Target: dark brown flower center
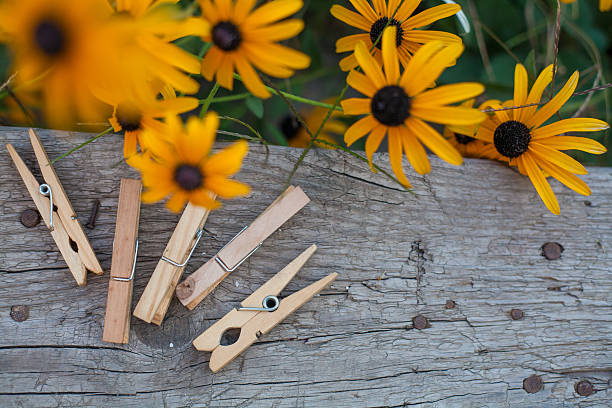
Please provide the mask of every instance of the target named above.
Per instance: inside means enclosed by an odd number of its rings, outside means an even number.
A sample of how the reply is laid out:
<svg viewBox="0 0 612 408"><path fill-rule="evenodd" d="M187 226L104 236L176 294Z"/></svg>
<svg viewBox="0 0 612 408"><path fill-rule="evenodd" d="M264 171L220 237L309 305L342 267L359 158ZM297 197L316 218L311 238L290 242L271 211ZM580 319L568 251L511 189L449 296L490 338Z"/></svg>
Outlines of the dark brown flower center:
<svg viewBox="0 0 612 408"><path fill-rule="evenodd" d="M295 138L298 134L302 127L300 123L294 115L288 114L281 120L280 127L281 131L287 140L289 141Z"/></svg>
<svg viewBox="0 0 612 408"><path fill-rule="evenodd" d="M34 32L34 39L36 44L41 51L49 56L56 56L61 53L66 49L67 41L66 34L60 24L53 20L49 19L43 19L36 26Z"/></svg>
<svg viewBox="0 0 612 408"><path fill-rule="evenodd" d="M375 119L382 124L389 126L400 126L410 115L411 100L402 87L392 85L381 88L374 96L371 101L371 111Z"/></svg>
<svg viewBox="0 0 612 408"><path fill-rule="evenodd" d="M242 40L241 34L237 26L230 22L226 21L224 22L220 22L215 25L212 30L212 39L214 44L218 47L225 51L232 51L238 48Z"/></svg>
<svg viewBox="0 0 612 408"><path fill-rule="evenodd" d="M524 123L512 120L511 121L507 121L498 126L494 133L494 144L499 153L504 156L510 158L516 158L520 156L528 150L529 145L531 138L531 134L529 129Z"/></svg>
<svg viewBox="0 0 612 408"><path fill-rule="evenodd" d="M198 167L185 164L183 164L178 166L175 170L174 179L181 189L187 191L191 191L196 189L202 186L203 179L203 175L201 171Z"/></svg>
<svg viewBox="0 0 612 408"><path fill-rule="evenodd" d="M457 143L461 144L466 145L476 140L475 138L468 136L460 134L455 133L454 136L457 142Z"/></svg>
<svg viewBox="0 0 612 408"><path fill-rule="evenodd" d="M118 104L115 115L119 124L124 131L138 131L141 127L142 114L138 110L133 108L126 105Z"/></svg>
<svg viewBox="0 0 612 408"><path fill-rule="evenodd" d="M390 23L388 17L383 17L372 24L370 31L370 38L373 44L380 49L382 40L377 40L381 37L381 35L386 27L393 25L397 27L396 38L396 44L398 48L402 42L403 30L399 21L395 19L391 19Z"/></svg>

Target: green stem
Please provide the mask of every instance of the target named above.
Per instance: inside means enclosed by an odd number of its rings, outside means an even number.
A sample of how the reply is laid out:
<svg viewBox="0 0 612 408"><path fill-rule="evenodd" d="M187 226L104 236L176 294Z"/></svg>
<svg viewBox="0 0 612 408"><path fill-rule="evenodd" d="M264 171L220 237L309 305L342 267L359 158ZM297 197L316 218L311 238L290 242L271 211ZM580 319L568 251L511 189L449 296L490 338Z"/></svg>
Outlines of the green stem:
<svg viewBox="0 0 612 408"><path fill-rule="evenodd" d="M250 131L256 136L258 141L265 146L266 152L266 158L269 154L269 149L267 141L264 139L260 133L247 123L235 118L226 116L220 116L221 121L222 120L228 120L241 125L246 128Z"/></svg>
<svg viewBox="0 0 612 408"><path fill-rule="evenodd" d="M109 127L107 129L74 148L58 157L56 159L52 160L51 164L53 164L58 161L68 156L74 152L91 143L95 141L101 137L107 134L112 132L113 128Z"/></svg>
<svg viewBox="0 0 612 408"><path fill-rule="evenodd" d="M202 119L207 112L212 102L212 101L220 87L219 83L215 82L209 94L205 100L203 101L203 105L200 112L199 117Z"/></svg>
<svg viewBox="0 0 612 408"><path fill-rule="evenodd" d="M287 99L302 103L327 109L331 109L336 110L342 112L342 108L336 105L336 106L329 104L313 100L282 91L266 85L266 89L275 95L287 98ZM242 79L239 75L235 73L234 76L235 79L242 81Z"/></svg>
<svg viewBox="0 0 612 408"><path fill-rule="evenodd" d="M252 94L247 92L245 93L231 95L220 97L214 97L211 103L221 103L228 102L245 99L251 95ZM203 100L199 102L203 104Z"/></svg>

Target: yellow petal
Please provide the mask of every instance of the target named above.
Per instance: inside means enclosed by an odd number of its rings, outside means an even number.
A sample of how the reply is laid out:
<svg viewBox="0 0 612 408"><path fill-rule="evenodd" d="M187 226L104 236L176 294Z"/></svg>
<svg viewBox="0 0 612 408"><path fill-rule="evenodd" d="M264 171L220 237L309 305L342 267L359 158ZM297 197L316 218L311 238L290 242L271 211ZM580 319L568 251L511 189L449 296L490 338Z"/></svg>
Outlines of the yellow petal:
<svg viewBox="0 0 612 408"><path fill-rule="evenodd" d="M398 82L400 75L399 61L398 57L396 41L397 27L390 25L384 31L382 39L382 53L385 75L387 80L387 84L395 84Z"/></svg>
<svg viewBox="0 0 612 408"><path fill-rule="evenodd" d="M171 211L175 213L179 213L184 207L188 198L188 194L182 190L177 190L167 202L166 207Z"/></svg>
<svg viewBox="0 0 612 408"><path fill-rule="evenodd" d="M556 136L556 137L538 140L538 143L560 150L578 150L594 154L602 154L607 152L607 148L597 141L587 138L582 137L564 136Z"/></svg>
<svg viewBox="0 0 612 408"><path fill-rule="evenodd" d="M532 140L536 140L543 139L559 135L568 132L590 132L607 130L610 126L605 122L597 119L587 118L572 118L559 121L543 127L538 128L532 131Z"/></svg>
<svg viewBox="0 0 612 408"><path fill-rule="evenodd" d="M227 199L234 198L234 197L247 195L250 191L249 186L243 183L223 177L224 176L213 175L206 178L204 185L205 188L213 192L222 198Z"/></svg>
<svg viewBox="0 0 612 408"><path fill-rule="evenodd" d="M402 136L403 145L404 151L409 161L416 172L422 175L429 173L432 169L425 150L421 144L417 139L415 135L411 134L408 129Z"/></svg>
<svg viewBox="0 0 612 408"><path fill-rule="evenodd" d="M519 162L522 162L524 169L545 205L553 214L558 215L560 214L560 209L559 204L549 184L538 166L528 152L518 157Z"/></svg>
<svg viewBox="0 0 612 408"><path fill-rule="evenodd" d="M373 172L374 170L372 163L372 159L373 155L378 149L380 145L386 134L387 129L388 128L382 125L377 125L371 132L369 137L367 138L365 147L366 155L368 158L370 166Z"/></svg>
<svg viewBox="0 0 612 408"><path fill-rule="evenodd" d="M409 118L405 123L408 129L412 134L417 136L422 143L441 158L451 164L456 165L462 164L463 159L460 153L444 138L433 128L421 120L416 118Z"/></svg>
<svg viewBox="0 0 612 408"><path fill-rule="evenodd" d="M514 101L513 99L514 106L521 106L525 104L528 94L528 76L527 72L525 68L522 64L517 64L515 70L514 97ZM515 120L521 120L521 110L513 110L513 116Z"/></svg>
<svg viewBox="0 0 612 408"><path fill-rule="evenodd" d="M587 196L591 194L591 190L585 182L570 172L559 167L551 163L544 161L540 161L539 164L544 171L545 171L560 182L579 194Z"/></svg>
<svg viewBox="0 0 612 408"><path fill-rule="evenodd" d="M415 105L444 105L454 103L475 97L483 93L485 89L483 85L476 83L457 83L459 84L444 85L422 93L414 97L412 104Z"/></svg>
<svg viewBox="0 0 612 408"><path fill-rule="evenodd" d="M353 70L349 74L347 78L347 82L352 88L365 95L372 98L378 89L370 79L365 75Z"/></svg>
<svg viewBox="0 0 612 408"><path fill-rule="evenodd" d="M229 176L234 174L239 171L244 157L247 153L248 149L248 145L246 141L240 140L210 157L204 164L203 167L205 174L210 175L215 174L225 176Z"/></svg>
<svg viewBox="0 0 612 408"><path fill-rule="evenodd" d="M364 17L368 20L372 22L376 21L378 17L376 13L372 9L367 0L350 0L354 8ZM369 32L369 27L365 30Z"/></svg>
<svg viewBox="0 0 612 408"><path fill-rule="evenodd" d="M457 4L447 4L445 5L441 5L430 8L418 14L411 17L402 24L402 28L406 29L410 29L423 27L441 19L454 15L460 11L461 7Z"/></svg>
<svg viewBox="0 0 612 408"><path fill-rule="evenodd" d="M380 66L374 58L370 53L363 42L359 42L356 46L355 51L355 56L359 64L364 72L373 83L379 89L387 85L385 78L383 74Z"/></svg>
<svg viewBox="0 0 612 408"><path fill-rule="evenodd" d="M262 99L269 98L271 95L257 73L255 71L249 61L242 55L236 53L234 60L236 67L236 69L241 77L246 88L254 95Z"/></svg>
<svg viewBox="0 0 612 408"><path fill-rule="evenodd" d="M530 92L526 101L526 105L532 104L540 102L543 92L552 80L553 74L553 65L551 64L542 71L536 80ZM520 110L522 111L521 115L522 121L524 122L533 116L536 111L538 107L536 106L525 108Z"/></svg>
<svg viewBox="0 0 612 408"><path fill-rule="evenodd" d="M588 174L588 173L584 166L574 159L567 155L558 151L558 150L552 148L532 141L529 145L529 150L539 158L538 163L543 160L548 161L566 170L576 174Z"/></svg>
<svg viewBox="0 0 612 408"><path fill-rule="evenodd" d="M265 25L285 18L295 13L301 9L303 5L302 0L278 0L270 2L264 4L258 8L247 17L245 21L245 26L250 27L255 27Z"/></svg>
<svg viewBox="0 0 612 408"><path fill-rule="evenodd" d="M531 128L537 128L546 121L553 115L567 102L574 92L578 83L579 75L578 71L576 71L557 95L549 102L540 109L530 118L526 122L527 126Z"/></svg>
<svg viewBox="0 0 612 408"><path fill-rule="evenodd" d="M357 34L355 35L351 35L340 38L336 43L336 52L339 53L350 51L354 51L356 44L360 41L366 42L370 39L369 34Z"/></svg>
<svg viewBox="0 0 612 408"><path fill-rule="evenodd" d="M378 122L370 115L361 119L351 126L346 132L344 136L345 143L349 146L353 144L356 141L360 139L368 133L375 127L378 125Z"/></svg>
<svg viewBox="0 0 612 408"><path fill-rule="evenodd" d="M398 127L389 127L389 136L388 140L389 144L388 151L389 149L389 157L392 169L396 177L397 177L401 184L408 188L411 186L410 183L406 177L402 165L402 161L403 153L401 135L398 131Z"/></svg>
<svg viewBox="0 0 612 408"><path fill-rule="evenodd" d="M361 15L347 9L339 5L333 5L330 10L330 13L336 18L344 22L349 25L363 30L369 32L372 24L366 18Z"/></svg>
<svg viewBox="0 0 612 408"><path fill-rule="evenodd" d="M341 104L343 110L345 114L350 115L356 115L367 114L371 112L370 108L371 100L364 98L351 98L342 101Z"/></svg>
<svg viewBox="0 0 612 408"><path fill-rule="evenodd" d="M441 124L464 125L474 125L482 122L488 117L484 113L472 108L455 107L423 106L415 106L413 105L410 110L411 115L427 121Z"/></svg>

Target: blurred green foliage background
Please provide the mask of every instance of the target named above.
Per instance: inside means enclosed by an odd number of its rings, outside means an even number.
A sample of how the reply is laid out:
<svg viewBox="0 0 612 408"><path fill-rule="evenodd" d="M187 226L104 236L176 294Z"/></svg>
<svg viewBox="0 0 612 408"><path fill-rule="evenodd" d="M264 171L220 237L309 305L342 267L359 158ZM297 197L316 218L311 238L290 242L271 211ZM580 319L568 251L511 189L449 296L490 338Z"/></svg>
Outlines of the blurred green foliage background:
<svg viewBox="0 0 612 408"><path fill-rule="evenodd" d="M526 65L532 82L539 71L553 62L554 50L557 0L458 0L471 23L471 31L466 34L454 16L435 23L431 28L456 33L463 38L466 49L456 66L449 68L440 79L439 84L477 80L487 86L486 98L508 99L512 97L515 63L520 62ZM603 13L599 11L598 0L579 0L573 4L563 5L556 85L557 91L575 70L580 70L580 81L577 90L583 91L612 81L612 12ZM346 74L339 70L338 63L342 56L335 54L335 41L344 35L355 34L357 30L332 17L329 11L334 3L353 9L348 0L305 0L305 6L299 15L305 22L305 30L288 44L312 56L312 63L309 69L298 73L290 80L275 80L276 86L291 93L320 101L337 96L345 85ZM276 96L262 102L253 97L228 100L228 96L243 94L247 92L237 80L233 91L219 90L211 108L223 115L238 118L260 132L272 144L286 145L287 141L280 125L291 112L283 100ZM580 110L582 116L594 117L611 122L612 89L593 93L585 105L587 96L573 97L560 112L561 117L568 118ZM585 164L612 166L612 154L599 156L576 154ZM199 38L189 38L178 42L186 49L197 55L204 45ZM9 60L5 50L0 50L0 72L3 78L8 78ZM590 135L610 148L610 131ZM225 121L222 126L227 130L248 133L241 125ZM198 98L205 99L213 85L203 80ZM419 8L423 9L442 4L442 0L423 0ZM295 103L302 114L307 114L311 108ZM187 8L192 1L182 0L181 4ZM355 149L362 149L362 145L355 144ZM354 119L346 118L347 123Z"/></svg>

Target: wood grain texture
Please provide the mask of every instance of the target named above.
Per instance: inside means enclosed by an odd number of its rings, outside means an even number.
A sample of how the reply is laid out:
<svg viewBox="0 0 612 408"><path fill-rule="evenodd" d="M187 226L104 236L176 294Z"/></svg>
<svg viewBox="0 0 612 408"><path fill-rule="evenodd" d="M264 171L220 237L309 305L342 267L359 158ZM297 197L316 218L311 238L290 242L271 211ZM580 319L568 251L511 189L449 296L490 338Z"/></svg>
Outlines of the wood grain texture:
<svg viewBox="0 0 612 408"><path fill-rule="evenodd" d="M0 407L93 406L258 406L293 407L311 406L542 407L597 407L612 406L612 168L594 168L585 178L595 194L585 199L553 182L563 212L557 218L546 210L528 180L500 164L470 159L459 169L432 158L433 173L424 177L409 173L416 195L400 192L396 186L341 152L320 149L308 155L292 183L301 186L313 201L266 241L260 250L191 312L174 298L161 328L133 318L129 345L108 345L101 341L108 276L91 276L86 287L76 287L44 224L27 230L19 221L21 211L34 207L5 150L0 151L0 294ZM208 368L210 354L196 351L190 342L314 242L320 248L282 294L286 295L336 271L339 279L215 375ZM103 203L95 230L85 231L104 269L109 271L120 178L136 176L125 164L115 165L122 158L122 137L110 134L54 165L77 214L85 220L95 197ZM252 146L239 179L253 186L251 196L231 201L212 214L206 224L207 233L184 273L192 273L271 203L284 189L284 181L301 151L273 146L269 157L259 146ZM139 298L179 218L159 205L142 205L139 258L133 295ZM86 135L41 130L39 134L52 159L85 139ZM0 143L13 143L32 169L33 158L25 129L1 128ZM541 256L541 245L556 241L565 248L560 260L550 261ZM534 374L543 378L543 389L530 395L523 390L523 380ZM590 380L596 392L586 398L577 394L573 386L580 380ZM21 322L11 319L11 307L29 306L29 318ZM412 326L415 315L428 319L423 331ZM508 314L513 308L524 311L524 318L513 321ZM388 168L384 154L374 159ZM444 306L449 299L456 303L451 310Z"/></svg>

